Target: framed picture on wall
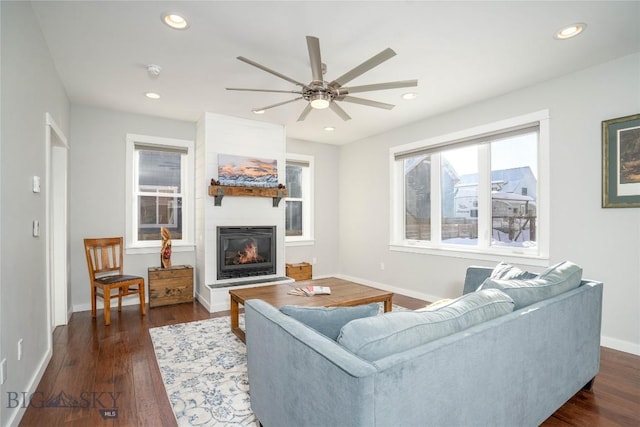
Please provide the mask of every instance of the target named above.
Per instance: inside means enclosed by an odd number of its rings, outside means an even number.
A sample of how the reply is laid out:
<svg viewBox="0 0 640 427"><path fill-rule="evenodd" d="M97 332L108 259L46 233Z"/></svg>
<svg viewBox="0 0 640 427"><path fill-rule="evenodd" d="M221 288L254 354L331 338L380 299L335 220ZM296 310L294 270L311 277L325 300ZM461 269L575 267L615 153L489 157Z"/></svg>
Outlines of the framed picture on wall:
<svg viewBox="0 0 640 427"><path fill-rule="evenodd" d="M602 159L603 163L602 178L602 208L629 207L640 207L640 113L629 116L602 121Z"/></svg>
<svg viewBox="0 0 640 427"><path fill-rule="evenodd" d="M218 154L218 179L221 185L250 187L273 188L278 187L278 180L277 161L272 159L266 159L254 157L223 154Z"/></svg>

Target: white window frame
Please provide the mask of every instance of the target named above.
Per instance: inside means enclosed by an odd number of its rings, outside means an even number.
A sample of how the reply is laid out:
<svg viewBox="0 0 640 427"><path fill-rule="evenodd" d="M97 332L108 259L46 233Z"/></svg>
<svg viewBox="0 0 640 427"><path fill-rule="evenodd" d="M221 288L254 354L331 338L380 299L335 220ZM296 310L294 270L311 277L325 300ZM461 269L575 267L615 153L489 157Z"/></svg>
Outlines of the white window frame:
<svg viewBox="0 0 640 427"><path fill-rule="evenodd" d="M195 163L194 159L195 147L195 141L134 134L126 134L126 186L125 193L126 239L125 252L129 254L157 252L161 246L161 240L142 241L138 240L137 228L139 211L136 187L137 178L136 145L143 145L149 147L157 147L161 149L178 149L186 152L182 159L181 169L182 173L182 239L172 239L172 248L173 252L193 251L195 246L194 241L195 230L194 209L194 183Z"/></svg>
<svg viewBox="0 0 640 427"><path fill-rule="evenodd" d="M302 198L297 198L285 197L285 212L286 210L286 201L302 201L302 213L303 219L302 223L303 233L301 236L285 236L285 244L289 246L302 246L314 244L314 156L300 154L286 153L286 162L299 163L306 163L308 166L304 168L301 178Z"/></svg>
<svg viewBox="0 0 640 427"><path fill-rule="evenodd" d="M493 261L507 261L524 263L536 266L547 266L549 259L550 210L549 162L549 110L543 110L456 132L391 148L389 152L390 170L390 250ZM490 225L479 223L478 235L485 237L480 239L478 246L454 245L441 242L440 236L441 212L439 162L432 162L431 179L431 219L432 241L420 241L405 239L405 230L404 169L402 160L396 160L397 155L430 148L441 148L445 150L448 145L453 145L458 142L521 127L535 123L539 124L538 151L538 172L537 213L538 217L537 234L537 244L535 248L490 246ZM479 178L490 184L489 170L490 160L488 147L479 146ZM490 191L479 189L479 208L486 212L491 210Z"/></svg>

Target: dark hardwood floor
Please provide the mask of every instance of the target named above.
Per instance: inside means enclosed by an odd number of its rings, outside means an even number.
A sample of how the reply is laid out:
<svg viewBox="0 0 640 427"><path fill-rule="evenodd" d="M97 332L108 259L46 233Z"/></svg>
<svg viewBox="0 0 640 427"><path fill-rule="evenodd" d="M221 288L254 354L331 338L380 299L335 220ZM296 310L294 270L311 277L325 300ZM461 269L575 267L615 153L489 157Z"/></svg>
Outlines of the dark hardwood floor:
<svg viewBox="0 0 640 427"><path fill-rule="evenodd" d="M20 426L176 426L175 419L156 363L148 328L229 315L228 311L210 314L198 302L148 309L146 317L141 317L138 306L126 306L120 314L113 310L111 325L105 328L100 310L97 320L92 319L89 312L74 313L68 325L56 328L53 339L53 356L39 385L31 400L24 403L27 408ZM601 367L592 390L578 393L542 424L545 426L640 426L640 357L602 347ZM424 306L426 302L396 294L393 303L412 309ZM75 398L80 407L46 407L46 401L59 396L67 401ZM114 413L103 413L112 408L117 408L117 419Z"/></svg>

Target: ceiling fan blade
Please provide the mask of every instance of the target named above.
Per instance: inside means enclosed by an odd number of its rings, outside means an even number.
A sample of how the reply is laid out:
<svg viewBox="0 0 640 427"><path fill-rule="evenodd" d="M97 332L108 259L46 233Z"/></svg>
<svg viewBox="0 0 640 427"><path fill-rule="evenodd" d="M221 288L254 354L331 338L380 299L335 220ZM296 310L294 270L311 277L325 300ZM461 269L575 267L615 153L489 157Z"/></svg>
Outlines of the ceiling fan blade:
<svg viewBox="0 0 640 427"><path fill-rule="evenodd" d="M401 81L382 83L349 87L340 88L340 92L355 93L390 89L408 87L414 87L418 85L418 80L404 80L406 81Z"/></svg>
<svg viewBox="0 0 640 427"><path fill-rule="evenodd" d="M239 88L226 88L226 90L239 91L247 91L264 92L285 93L303 94L302 93L301 91L276 90L262 89L261 89Z"/></svg>
<svg viewBox="0 0 640 427"><path fill-rule="evenodd" d="M311 67L312 73L312 78L314 83L322 84L323 82L322 64L319 41L318 37L306 36Z"/></svg>
<svg viewBox="0 0 640 427"><path fill-rule="evenodd" d="M357 77L396 55L396 53L392 49L388 48L381 52L334 80L328 85L335 87L340 87Z"/></svg>
<svg viewBox="0 0 640 427"><path fill-rule="evenodd" d="M338 100L342 101L374 107L390 110L394 108L395 105L366 99L349 96L346 96Z"/></svg>
<svg viewBox="0 0 640 427"><path fill-rule="evenodd" d="M240 56L237 59L248 64L281 78L299 86L304 87L305 85L291 78L269 68L264 66L244 57Z"/></svg>
<svg viewBox="0 0 640 427"><path fill-rule="evenodd" d="M347 121L351 119L351 117L339 106L334 102L330 102L329 107L339 116L345 121Z"/></svg>
<svg viewBox="0 0 640 427"><path fill-rule="evenodd" d="M260 111L269 109L286 104L299 100L303 99L303 97L298 97L300 98L296 98L278 103L261 108L258 108L254 110L256 111Z"/></svg>
<svg viewBox="0 0 640 427"><path fill-rule="evenodd" d="M312 109L311 105L309 102L298 118L297 121L304 121L307 116Z"/></svg>

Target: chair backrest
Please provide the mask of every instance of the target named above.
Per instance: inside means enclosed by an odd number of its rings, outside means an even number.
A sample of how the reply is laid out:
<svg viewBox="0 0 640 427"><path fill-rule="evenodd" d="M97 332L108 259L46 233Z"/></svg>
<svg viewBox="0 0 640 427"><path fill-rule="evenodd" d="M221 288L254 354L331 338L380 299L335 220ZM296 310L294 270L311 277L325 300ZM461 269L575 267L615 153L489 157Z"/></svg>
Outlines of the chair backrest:
<svg viewBox="0 0 640 427"><path fill-rule="evenodd" d="M112 237L110 238L90 238L84 239L85 250L89 272L89 277L93 280L98 277L111 274L123 274L123 237Z"/></svg>

